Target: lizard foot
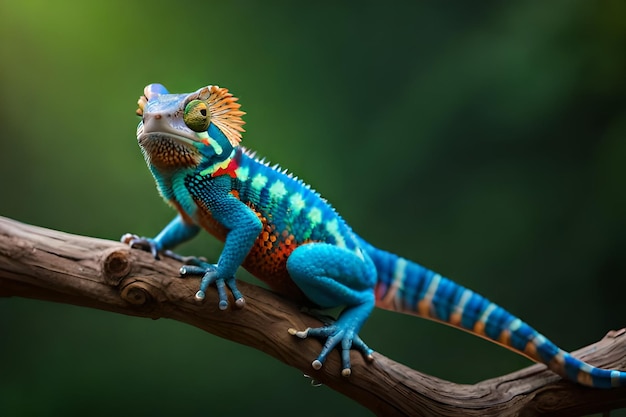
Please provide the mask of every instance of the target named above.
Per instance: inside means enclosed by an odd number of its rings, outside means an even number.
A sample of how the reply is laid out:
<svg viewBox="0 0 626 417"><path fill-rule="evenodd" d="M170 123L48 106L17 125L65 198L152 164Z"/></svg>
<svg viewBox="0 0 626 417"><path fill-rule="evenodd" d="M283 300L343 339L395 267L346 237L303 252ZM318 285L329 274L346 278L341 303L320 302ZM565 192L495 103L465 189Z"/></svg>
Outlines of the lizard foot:
<svg viewBox="0 0 626 417"><path fill-rule="evenodd" d="M131 233L125 233L120 239L121 242L127 244L131 248L138 248L147 251L151 253L155 259L160 259L159 254L159 248L157 244L153 239L139 236Z"/></svg>
<svg viewBox="0 0 626 417"><path fill-rule="evenodd" d="M227 279L218 278L217 271L217 265L208 263L203 261L198 258L194 258L192 265L185 265L180 268L180 275L184 277L189 276L202 276L200 287L195 296L196 299L200 301L204 299L206 290L211 283L215 282L218 291L219 301L218 305L220 310L224 310L228 308L229 304L226 286L230 290L235 300L235 306L239 308L243 308L245 304L245 300L237 287L235 277L231 277Z"/></svg>
<svg viewBox="0 0 626 417"><path fill-rule="evenodd" d="M120 241L128 245L132 248L138 248L150 252L156 260L160 259L159 253L161 253L165 256L186 264L198 264L201 262L206 262L206 259L201 257L200 258L192 256L182 256L170 250L161 251L159 244L153 239L139 236L134 234L126 233L121 237Z"/></svg>
<svg viewBox="0 0 626 417"><path fill-rule="evenodd" d="M353 348L361 352L367 361L373 361L373 352L351 328L342 326L337 323L326 326L317 328L308 328L303 331L299 331L293 328L287 329L290 334L303 339L309 337L326 338L325 344L317 358L311 364L315 370L320 370L331 350L340 345L341 350L342 368L342 376L347 377L351 376L350 356L350 350Z"/></svg>

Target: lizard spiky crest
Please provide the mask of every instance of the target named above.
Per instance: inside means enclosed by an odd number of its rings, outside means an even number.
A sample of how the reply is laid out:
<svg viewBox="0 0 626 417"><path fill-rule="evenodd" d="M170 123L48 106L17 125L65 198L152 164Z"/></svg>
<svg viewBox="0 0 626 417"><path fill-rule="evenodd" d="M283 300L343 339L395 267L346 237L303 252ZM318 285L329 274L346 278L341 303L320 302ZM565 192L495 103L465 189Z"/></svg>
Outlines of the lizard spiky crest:
<svg viewBox="0 0 626 417"><path fill-rule="evenodd" d="M226 88L221 88L217 86L208 86L201 89L197 92L199 99L207 102L209 109L211 122L222 131L233 147L237 147L242 139L241 133L245 131L242 127L245 123L241 117L246 113L240 110L240 105L238 102L238 98L233 96Z"/></svg>

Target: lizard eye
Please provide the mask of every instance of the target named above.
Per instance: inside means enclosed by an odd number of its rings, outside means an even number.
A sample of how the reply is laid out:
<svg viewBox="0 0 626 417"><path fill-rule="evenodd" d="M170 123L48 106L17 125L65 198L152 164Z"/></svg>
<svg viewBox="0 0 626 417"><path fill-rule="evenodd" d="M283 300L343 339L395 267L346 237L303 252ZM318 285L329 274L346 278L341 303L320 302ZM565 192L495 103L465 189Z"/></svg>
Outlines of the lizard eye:
<svg viewBox="0 0 626 417"><path fill-rule="evenodd" d="M206 102L199 100L192 100L186 105L183 116L183 119L188 128L196 132L202 132L207 130L209 125L210 119L209 110Z"/></svg>

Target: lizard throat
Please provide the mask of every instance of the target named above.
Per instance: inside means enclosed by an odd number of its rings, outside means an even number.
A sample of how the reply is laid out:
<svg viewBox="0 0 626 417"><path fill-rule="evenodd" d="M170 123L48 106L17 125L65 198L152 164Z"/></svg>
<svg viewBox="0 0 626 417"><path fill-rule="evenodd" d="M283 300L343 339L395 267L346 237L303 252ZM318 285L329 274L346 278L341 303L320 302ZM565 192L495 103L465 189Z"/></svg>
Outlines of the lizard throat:
<svg viewBox="0 0 626 417"><path fill-rule="evenodd" d="M190 168L197 167L200 163L202 159L201 155L197 149L192 144L163 133L151 133L138 136L138 142L143 152L147 163L159 169L171 170L181 168Z"/></svg>

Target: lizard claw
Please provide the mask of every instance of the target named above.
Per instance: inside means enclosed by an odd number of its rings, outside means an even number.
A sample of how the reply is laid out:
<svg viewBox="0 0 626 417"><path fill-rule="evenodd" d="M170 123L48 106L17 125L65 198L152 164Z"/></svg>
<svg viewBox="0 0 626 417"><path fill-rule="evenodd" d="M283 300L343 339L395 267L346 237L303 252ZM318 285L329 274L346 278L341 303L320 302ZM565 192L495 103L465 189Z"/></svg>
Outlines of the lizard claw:
<svg viewBox="0 0 626 417"><path fill-rule="evenodd" d="M229 305L228 297L226 287L231 291L235 300L235 306L238 308L243 308L245 304L245 300L237 287L235 278L231 277L227 279L218 278L217 273L217 265L211 264L201 261L197 261L199 265L185 265L179 269L181 276L202 276L200 287L195 296L196 299L200 301L204 300L208 286L215 282L218 291L219 301L218 306L220 310L226 310Z"/></svg>
<svg viewBox="0 0 626 417"><path fill-rule="evenodd" d="M309 337L326 338L325 344L317 358L310 365L316 370L321 369L329 353L336 347L340 347L342 363L342 376L347 377L351 376L350 351L353 348L361 352L367 361L373 361L373 352L352 329L343 327L336 324L326 326L317 328L308 328L303 331L299 331L292 328L288 329L289 334L303 339Z"/></svg>
<svg viewBox="0 0 626 417"><path fill-rule="evenodd" d="M159 254L159 248L157 244L153 239L139 236L134 234L126 233L121 237L120 241L123 243L128 244L130 248L136 247L150 252L155 259L160 259Z"/></svg>

